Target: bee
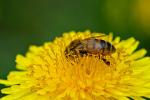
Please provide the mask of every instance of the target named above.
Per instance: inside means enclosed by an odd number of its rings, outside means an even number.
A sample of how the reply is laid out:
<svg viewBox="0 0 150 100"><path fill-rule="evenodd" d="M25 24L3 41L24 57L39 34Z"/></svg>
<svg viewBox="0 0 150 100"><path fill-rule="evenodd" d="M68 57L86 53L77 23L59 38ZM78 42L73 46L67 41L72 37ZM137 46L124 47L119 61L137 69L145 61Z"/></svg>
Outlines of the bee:
<svg viewBox="0 0 150 100"><path fill-rule="evenodd" d="M71 57L71 58L80 56L82 57L88 55L93 55L98 56L102 55L103 56L110 55L116 51L116 48L109 42L105 40L95 37L88 37L90 38L81 39L77 39L72 41L66 49L65 52L66 57ZM105 60L102 56L102 59L108 66L110 62L109 63L106 59Z"/></svg>

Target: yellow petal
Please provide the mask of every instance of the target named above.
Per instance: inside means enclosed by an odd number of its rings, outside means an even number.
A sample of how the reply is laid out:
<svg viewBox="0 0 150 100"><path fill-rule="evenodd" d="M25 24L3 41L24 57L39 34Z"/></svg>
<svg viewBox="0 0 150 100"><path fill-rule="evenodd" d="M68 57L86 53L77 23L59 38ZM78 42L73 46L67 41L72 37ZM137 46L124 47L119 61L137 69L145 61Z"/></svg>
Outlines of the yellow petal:
<svg viewBox="0 0 150 100"><path fill-rule="evenodd" d="M127 60L134 60L144 57L147 52L145 49L141 49L137 51L127 58Z"/></svg>

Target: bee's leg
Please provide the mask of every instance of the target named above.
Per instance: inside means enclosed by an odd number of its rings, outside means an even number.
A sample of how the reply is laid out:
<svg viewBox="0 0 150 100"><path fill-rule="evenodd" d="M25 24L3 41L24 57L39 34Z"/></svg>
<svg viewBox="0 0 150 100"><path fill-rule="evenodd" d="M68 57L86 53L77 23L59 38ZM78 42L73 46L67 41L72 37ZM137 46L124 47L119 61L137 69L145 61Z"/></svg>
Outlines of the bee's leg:
<svg viewBox="0 0 150 100"><path fill-rule="evenodd" d="M110 61L106 59L105 55L102 55L101 58L106 65L110 66Z"/></svg>
<svg viewBox="0 0 150 100"><path fill-rule="evenodd" d="M110 66L110 61L106 60L108 59L102 58L103 62L107 65Z"/></svg>
<svg viewBox="0 0 150 100"><path fill-rule="evenodd" d="M99 59L103 58L102 57L99 53L98 58Z"/></svg>
<svg viewBox="0 0 150 100"><path fill-rule="evenodd" d="M77 49L75 50L77 54L77 55L83 57L83 56L87 56L88 52L85 50L81 49Z"/></svg>

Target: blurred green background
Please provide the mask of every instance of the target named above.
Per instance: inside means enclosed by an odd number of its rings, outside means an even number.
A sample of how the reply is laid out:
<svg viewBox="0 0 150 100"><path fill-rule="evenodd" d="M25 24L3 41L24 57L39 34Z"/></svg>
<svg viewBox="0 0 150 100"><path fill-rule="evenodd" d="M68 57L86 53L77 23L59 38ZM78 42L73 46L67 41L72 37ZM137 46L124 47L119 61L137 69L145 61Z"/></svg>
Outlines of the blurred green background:
<svg viewBox="0 0 150 100"><path fill-rule="evenodd" d="M143 47L149 51L150 47L149 45L150 33L150 0L0 0L0 77L5 79L10 70L15 70L15 56L19 53L23 54L27 51L29 46L33 44L38 45L42 45L45 41L49 41L53 40L57 36L61 36L62 33L74 30L75 31L84 31L88 29L95 32L103 32L107 33L112 32L116 35L122 36L122 39L132 36L141 41L140 48ZM147 54L150 55L150 52Z"/></svg>

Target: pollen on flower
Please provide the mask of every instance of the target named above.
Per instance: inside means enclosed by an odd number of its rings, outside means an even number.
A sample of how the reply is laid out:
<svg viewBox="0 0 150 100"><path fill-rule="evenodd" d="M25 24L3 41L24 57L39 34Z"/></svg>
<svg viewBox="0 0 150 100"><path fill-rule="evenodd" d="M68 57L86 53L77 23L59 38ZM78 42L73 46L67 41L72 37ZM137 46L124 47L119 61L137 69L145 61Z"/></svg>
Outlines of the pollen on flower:
<svg viewBox="0 0 150 100"><path fill-rule="evenodd" d="M16 67L21 71L12 71L8 76L8 80L0 80L0 83L10 87L0 90L5 94L9 94L1 98L1 100L129 100L129 97L135 99L142 99L142 97L150 97L150 78L149 74L150 70L150 57L143 57L146 53L145 49L135 51L139 43L132 37L126 40L120 40L120 36L113 39L112 33L103 37L100 37L105 33L91 33L89 30L84 32L76 32L64 33L62 37L57 38L52 42L48 42L41 46L30 46L29 50L25 56L18 55L16 59ZM111 44L115 47L116 51L107 55L97 54L92 54L80 55L80 54L85 54L85 52L81 52L75 51L75 48L71 48L76 52L71 52L71 56L65 53L66 49L72 41L77 40L83 40L92 37L96 37L100 36L99 38ZM77 44L76 48L80 44Z"/></svg>

